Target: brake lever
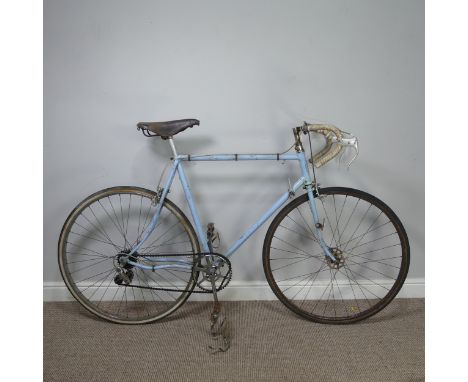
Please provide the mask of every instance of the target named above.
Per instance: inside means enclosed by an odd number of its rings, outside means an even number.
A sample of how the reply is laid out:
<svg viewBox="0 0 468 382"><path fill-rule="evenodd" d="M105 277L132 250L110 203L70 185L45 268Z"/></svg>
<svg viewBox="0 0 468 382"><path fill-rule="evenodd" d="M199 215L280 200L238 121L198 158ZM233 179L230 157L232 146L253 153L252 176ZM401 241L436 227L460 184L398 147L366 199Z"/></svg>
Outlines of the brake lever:
<svg viewBox="0 0 468 382"><path fill-rule="evenodd" d="M346 164L348 169L357 157L359 153L358 138L352 134L348 132L342 131L342 133L344 133L349 137L343 137L340 139L335 138L337 137L332 137L332 140L336 143L340 144L341 146L348 147L354 149L354 155L350 161ZM340 164L342 161L344 152L343 151L340 157Z"/></svg>

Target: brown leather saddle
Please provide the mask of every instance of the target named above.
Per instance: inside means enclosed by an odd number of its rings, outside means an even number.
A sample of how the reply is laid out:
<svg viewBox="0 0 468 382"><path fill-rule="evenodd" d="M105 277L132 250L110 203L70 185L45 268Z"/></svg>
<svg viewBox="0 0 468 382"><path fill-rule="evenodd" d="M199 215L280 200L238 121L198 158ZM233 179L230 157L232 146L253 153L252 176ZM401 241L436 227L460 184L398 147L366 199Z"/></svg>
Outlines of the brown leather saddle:
<svg viewBox="0 0 468 382"><path fill-rule="evenodd" d="M159 136L164 139L171 137L181 132L190 127L201 124L200 121L196 119L184 119L180 120L176 120L163 122L140 122L136 125L139 131L141 129L146 136Z"/></svg>

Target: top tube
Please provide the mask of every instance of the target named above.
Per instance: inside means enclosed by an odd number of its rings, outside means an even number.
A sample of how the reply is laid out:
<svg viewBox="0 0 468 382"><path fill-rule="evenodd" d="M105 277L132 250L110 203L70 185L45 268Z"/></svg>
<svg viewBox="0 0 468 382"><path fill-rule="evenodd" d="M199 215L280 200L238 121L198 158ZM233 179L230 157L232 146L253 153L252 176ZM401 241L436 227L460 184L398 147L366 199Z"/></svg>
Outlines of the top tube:
<svg viewBox="0 0 468 382"><path fill-rule="evenodd" d="M183 161L244 161L267 160L299 160L299 155L296 153L290 153L288 154L222 154L200 155L189 155L187 154L177 155L176 159Z"/></svg>

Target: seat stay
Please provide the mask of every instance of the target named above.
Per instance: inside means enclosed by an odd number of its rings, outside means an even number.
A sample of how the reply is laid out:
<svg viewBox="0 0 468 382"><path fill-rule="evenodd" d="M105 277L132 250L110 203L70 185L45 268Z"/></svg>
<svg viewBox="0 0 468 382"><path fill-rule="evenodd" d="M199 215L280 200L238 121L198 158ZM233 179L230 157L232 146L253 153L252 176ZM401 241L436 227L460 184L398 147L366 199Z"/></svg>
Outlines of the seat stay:
<svg viewBox="0 0 468 382"><path fill-rule="evenodd" d="M166 197L169 191L180 163L180 161L176 159L173 163L171 169L164 187L160 196L157 196L157 200L154 201L158 204L155 212L149 224L144 232L141 237L141 240L134 245L131 249L129 256L139 250L151 234L155 228L158 222L162 209L163 204Z"/></svg>

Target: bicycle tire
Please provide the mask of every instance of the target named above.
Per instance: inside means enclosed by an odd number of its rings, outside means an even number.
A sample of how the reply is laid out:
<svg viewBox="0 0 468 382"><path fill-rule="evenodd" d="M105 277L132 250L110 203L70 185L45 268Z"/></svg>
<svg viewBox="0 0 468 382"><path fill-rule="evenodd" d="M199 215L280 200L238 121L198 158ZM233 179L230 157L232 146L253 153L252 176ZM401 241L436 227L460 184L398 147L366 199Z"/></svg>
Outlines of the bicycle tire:
<svg viewBox="0 0 468 382"><path fill-rule="evenodd" d="M153 272L134 268L126 271L128 275L132 272L132 281L129 286L124 283L118 284L119 279L112 269L115 264L115 255L131 247L130 243L138 240L149 223L154 212L156 192L139 187L119 186L101 190L84 199L70 214L65 222L60 235L58 246L58 261L61 274L68 289L74 298L85 308L92 313L108 321L121 324L144 324L159 320L169 315L182 306L194 289L199 273L187 272L181 276L180 272L174 277L164 270ZM175 219L174 227L180 230L179 223L182 228L181 234L189 240L183 245L190 248L184 252L199 253L200 247L194 228L181 210L166 197L157 227L146 241L142 248L148 250L180 247L179 243L170 242L160 245L163 235L154 240L154 235L167 225L172 224L171 220ZM85 279L79 282L76 276L94 267L93 273L106 267L105 280L90 284L95 278ZM158 292L142 286L159 286L164 282L176 283L181 292ZM117 200L117 195L120 200L120 206L114 206L113 200ZM111 295L108 290L115 294L113 299L109 302ZM131 206L133 196L137 207ZM138 214L138 230L135 229ZM130 287L134 279L136 287ZM102 292L101 301L97 300ZM118 298L120 303L116 309Z"/></svg>
<svg viewBox="0 0 468 382"><path fill-rule="evenodd" d="M319 188L319 198L315 197L317 208L323 205L322 215L325 211L323 234L325 241L339 256L338 264L327 260L320 247L321 254L316 256L311 254L308 248L318 244L311 235L312 229L305 224L314 224L311 215L309 219L299 220L308 209L310 214L308 194L304 194L291 201L279 212L272 222L265 237L263 248L263 267L268 282L273 292L286 307L302 317L314 322L332 324L349 324L371 317L386 307L397 295L404 283L408 272L410 260L410 247L406 232L399 218L384 202L372 195L356 189L341 187ZM355 236L356 232L360 232L360 226L356 228L347 242L341 240L348 227L340 227L340 219L346 215L342 212L352 209L354 202L350 203L350 208L345 208L348 199L357 199L356 206L349 215L348 224L362 199L359 213L363 214L361 225L366 216L363 212L368 204L367 212L374 209L380 212L372 225L380 219L376 227L369 226L364 234ZM396 236L398 241L391 246L356 254L351 252L365 244L371 248L371 243L382 243L383 239L394 240ZM375 271L387 277L392 267L398 270L393 270L394 280L390 281L370 278L361 277L361 285L356 276L366 272ZM307 270L313 267L314 272L296 275L288 279L292 271L286 270L295 268L304 271L307 263ZM361 244L362 238L373 231L375 236L380 232L386 234L381 237ZM392 255L388 258L370 258L378 252L381 254L384 249ZM297 238L294 243L284 244L286 235ZM326 208L322 200L329 200L330 206L333 199L334 208ZM324 276L328 269L330 273L330 280L320 296L329 276ZM344 199L340 213L337 198ZM395 229L395 233L387 234L390 224ZM300 249L298 242L312 243ZM320 314L315 312L318 306L322 309L324 304L324 312ZM381 215L387 216L388 222L381 223ZM385 274L375 269L375 264L385 270ZM332 300L321 299L328 293L328 299L333 292ZM348 250L348 243L353 243L353 250ZM334 229L334 220L329 217L334 214L336 222ZM355 262L361 258L367 260L360 263ZM318 262L317 266L311 265L314 261ZM308 298L314 295L321 298ZM361 293L359 299L355 293ZM306 236L306 240L298 235ZM289 272L288 278L283 276ZM302 281L294 282L302 277ZM401 252L400 256L393 255ZM299 231L299 222L302 227ZM359 242L354 240L360 237Z"/></svg>

